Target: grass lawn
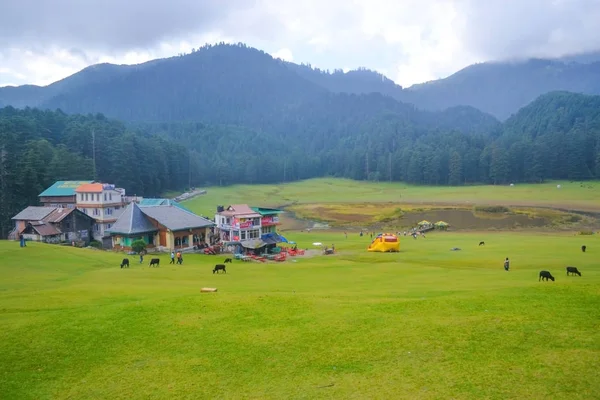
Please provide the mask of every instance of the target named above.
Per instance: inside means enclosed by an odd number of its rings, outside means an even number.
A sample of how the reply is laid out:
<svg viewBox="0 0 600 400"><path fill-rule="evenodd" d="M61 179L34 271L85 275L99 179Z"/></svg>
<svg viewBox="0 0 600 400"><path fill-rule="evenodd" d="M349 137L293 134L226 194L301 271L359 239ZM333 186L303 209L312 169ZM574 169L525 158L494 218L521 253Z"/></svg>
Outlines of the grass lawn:
<svg viewBox="0 0 600 400"><path fill-rule="evenodd" d="M215 215L217 205L224 205L246 203L255 206L279 206L300 203L336 203L345 202L362 203L385 202L416 204L444 204L470 206L474 204L494 204L528 206L541 206L592 211L600 211L600 182L549 182L541 184L517 184L513 187L506 185L488 185L449 187L408 185L403 183L379 183L330 178L322 178L278 185L236 185L228 187L208 187L206 195L199 196L184 203L191 210L211 217ZM556 188L559 183L561 188Z"/></svg>
<svg viewBox="0 0 600 400"><path fill-rule="evenodd" d="M133 256L130 270L117 267L123 255L33 243L22 249L17 242L0 241L0 398L13 399L246 399L447 399L592 399L600 396L600 237L517 233L434 233L423 239L401 238L401 254L375 254L364 251L370 238L313 232L285 234L305 248L315 241L336 245L338 255L300 258L296 262L257 264L234 262L226 274L212 275L211 269L221 256L187 255L183 266L169 266L165 254L160 268L141 267ZM538 282L539 269L549 269L556 278L556 282ZM566 277L565 265L578 266L583 277ZM512 260L511 272L501 269L504 257ZM199 293L203 286L218 287L218 293ZM582 244L589 246L586 254L579 251ZM486 246L478 247L479 240L486 240ZM463 251L448 251L457 246Z"/></svg>

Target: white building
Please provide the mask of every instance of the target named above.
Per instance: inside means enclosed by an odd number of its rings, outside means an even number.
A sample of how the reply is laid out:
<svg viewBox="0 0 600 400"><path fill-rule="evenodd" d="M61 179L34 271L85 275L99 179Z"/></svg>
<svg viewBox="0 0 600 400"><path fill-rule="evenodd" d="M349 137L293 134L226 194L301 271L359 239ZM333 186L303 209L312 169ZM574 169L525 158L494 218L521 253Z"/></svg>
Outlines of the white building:
<svg viewBox="0 0 600 400"><path fill-rule="evenodd" d="M116 188L115 185L99 183L90 183L79 186L76 190L76 207L80 210L96 220L93 230L93 236L95 240L102 241L102 239L110 236L106 231L113 225L124 210L127 204L125 198L125 190L120 188Z"/></svg>

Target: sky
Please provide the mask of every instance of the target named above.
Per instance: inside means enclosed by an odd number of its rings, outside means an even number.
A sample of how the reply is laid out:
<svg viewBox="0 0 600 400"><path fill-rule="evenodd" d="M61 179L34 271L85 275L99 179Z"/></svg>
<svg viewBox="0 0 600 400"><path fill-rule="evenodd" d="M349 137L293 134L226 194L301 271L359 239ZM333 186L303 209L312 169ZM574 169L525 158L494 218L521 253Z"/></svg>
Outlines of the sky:
<svg viewBox="0 0 600 400"><path fill-rule="evenodd" d="M557 57L569 54L600 50L600 0L275 0L0 0L0 86L27 84L48 85L93 64L104 62L130 64L186 53L207 43L226 42L242 42L265 51L276 57L325 69L352 69L366 67L382 73L404 87L448 76L466 66L478 62L536 57Z"/></svg>

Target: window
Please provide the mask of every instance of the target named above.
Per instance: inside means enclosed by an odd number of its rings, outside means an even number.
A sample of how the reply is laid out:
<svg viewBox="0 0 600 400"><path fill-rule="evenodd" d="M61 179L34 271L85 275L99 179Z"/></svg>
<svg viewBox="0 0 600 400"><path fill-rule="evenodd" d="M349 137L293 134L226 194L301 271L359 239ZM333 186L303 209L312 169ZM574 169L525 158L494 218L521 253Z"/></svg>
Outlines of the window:
<svg viewBox="0 0 600 400"><path fill-rule="evenodd" d="M245 240L246 238L246 231L241 231L240 240Z"/></svg>
<svg viewBox="0 0 600 400"><path fill-rule="evenodd" d="M112 215L112 208L106 208L105 210L105 214L108 215Z"/></svg>
<svg viewBox="0 0 600 400"><path fill-rule="evenodd" d="M109 200L112 201L112 193L109 193Z"/></svg>
<svg viewBox="0 0 600 400"><path fill-rule="evenodd" d="M83 194L85 195L85 201L88 201L88 194L87 193Z"/></svg>
<svg viewBox="0 0 600 400"><path fill-rule="evenodd" d="M107 193L104 193L104 200L106 203L107 199Z"/></svg>
<svg viewBox="0 0 600 400"><path fill-rule="evenodd" d="M95 208L94 210L93 208L93 215L100 215L100 213L99 209Z"/></svg>
<svg viewBox="0 0 600 400"><path fill-rule="evenodd" d="M106 225L106 229L110 229L112 227L112 223L111 225L110 223Z"/></svg>
<svg viewBox="0 0 600 400"><path fill-rule="evenodd" d="M100 230L100 225L98 224L94 224L94 230L97 232L101 231Z"/></svg>
<svg viewBox="0 0 600 400"><path fill-rule="evenodd" d="M99 203L100 199L100 195L98 192L96 195L96 199Z"/></svg>
<svg viewBox="0 0 600 400"><path fill-rule="evenodd" d="M249 231L248 232L248 239L255 239L259 237L260 235L259 230L251 230Z"/></svg>

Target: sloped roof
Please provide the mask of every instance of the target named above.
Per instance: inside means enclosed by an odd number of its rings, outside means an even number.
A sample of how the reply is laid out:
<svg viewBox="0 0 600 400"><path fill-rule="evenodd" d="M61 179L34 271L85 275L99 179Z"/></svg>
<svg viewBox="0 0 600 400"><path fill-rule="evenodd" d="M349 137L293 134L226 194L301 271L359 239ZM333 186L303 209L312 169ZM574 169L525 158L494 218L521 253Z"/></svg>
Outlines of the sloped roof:
<svg viewBox="0 0 600 400"><path fill-rule="evenodd" d="M38 221L42 220L57 209L54 207L29 206L13 217L12 220Z"/></svg>
<svg viewBox="0 0 600 400"><path fill-rule="evenodd" d="M219 215L228 216L233 216L254 217L260 217L261 215L255 211L251 209L248 205L244 204L239 204L237 205L231 205L227 207L224 211L218 213Z"/></svg>
<svg viewBox="0 0 600 400"><path fill-rule="evenodd" d="M48 223L44 223L40 224L31 224L32 228L36 231L42 236L49 236L58 235L62 233L58 228Z"/></svg>
<svg viewBox="0 0 600 400"><path fill-rule="evenodd" d="M172 205L182 209L186 211L191 212L191 211L176 201L171 199L161 198L143 198L139 203L140 208L141 207L164 206Z"/></svg>
<svg viewBox="0 0 600 400"><path fill-rule="evenodd" d="M156 232L158 230L146 217L138 205L134 202L131 202L112 226L112 227L106 231L112 234L122 234L129 235Z"/></svg>
<svg viewBox="0 0 600 400"><path fill-rule="evenodd" d="M91 183L94 181L58 181L41 193L38 197L47 196L57 197L66 196L74 196L77 188L82 185Z"/></svg>
<svg viewBox="0 0 600 400"><path fill-rule="evenodd" d="M216 225L212 221L173 205L169 205L167 206L154 206L141 208L141 211L146 215L154 219L167 228L173 231L196 228L208 227Z"/></svg>
<svg viewBox="0 0 600 400"><path fill-rule="evenodd" d="M76 210L75 208L56 208L42 220L46 222L53 223L57 223L61 221Z"/></svg>
<svg viewBox="0 0 600 400"><path fill-rule="evenodd" d="M80 193L101 193L103 190L103 184L101 183L86 183L88 184L83 184L76 188L75 192Z"/></svg>

